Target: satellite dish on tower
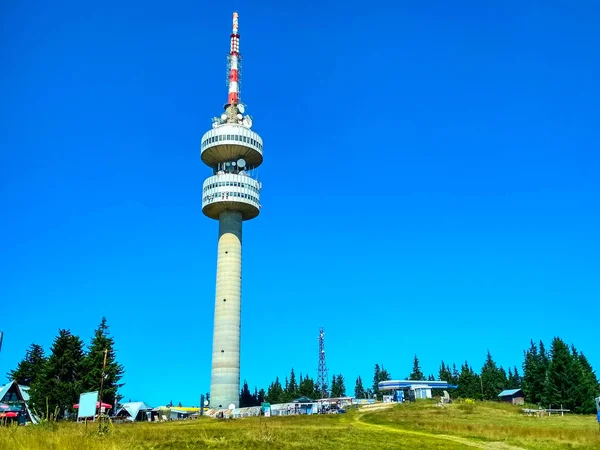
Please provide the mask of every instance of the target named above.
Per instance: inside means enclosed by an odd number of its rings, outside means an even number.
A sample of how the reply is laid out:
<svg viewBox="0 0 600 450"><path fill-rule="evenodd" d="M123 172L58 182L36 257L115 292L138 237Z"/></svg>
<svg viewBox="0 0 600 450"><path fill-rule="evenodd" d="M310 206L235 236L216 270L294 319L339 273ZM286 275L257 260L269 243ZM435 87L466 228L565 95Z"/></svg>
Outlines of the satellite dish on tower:
<svg viewBox="0 0 600 450"><path fill-rule="evenodd" d="M246 163L244 159L239 159L237 162L238 167L242 168L245 167Z"/></svg>
<svg viewBox="0 0 600 450"><path fill-rule="evenodd" d="M244 119L243 118L242 114L237 113L239 114L237 114L237 119L240 120Z"/></svg>
<svg viewBox="0 0 600 450"><path fill-rule="evenodd" d="M227 120L227 113L226 115L225 113L221 115L221 119L224 121Z"/></svg>
<svg viewBox="0 0 600 450"><path fill-rule="evenodd" d="M252 124L252 120L249 116L245 116L243 119L242 123L245 127L250 128L251 128Z"/></svg>
<svg viewBox="0 0 600 450"><path fill-rule="evenodd" d="M243 104L238 104L237 107L238 111L243 114L245 110L245 108Z"/></svg>

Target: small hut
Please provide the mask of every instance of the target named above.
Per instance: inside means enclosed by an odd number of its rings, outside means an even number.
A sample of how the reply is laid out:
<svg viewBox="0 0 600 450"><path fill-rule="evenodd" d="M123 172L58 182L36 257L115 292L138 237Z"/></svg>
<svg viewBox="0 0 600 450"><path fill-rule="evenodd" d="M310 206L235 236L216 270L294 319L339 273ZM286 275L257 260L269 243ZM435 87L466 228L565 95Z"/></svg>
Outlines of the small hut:
<svg viewBox="0 0 600 450"><path fill-rule="evenodd" d="M498 396L500 401L514 404L515 405L523 405L525 401L524 394L521 389L512 389L510 390L505 390L501 392Z"/></svg>
<svg viewBox="0 0 600 450"><path fill-rule="evenodd" d="M14 380L3 386L0 386L0 421L9 422L17 422L20 424L33 423L37 423L37 419L31 411L28 405L29 397L27 386L21 386Z"/></svg>

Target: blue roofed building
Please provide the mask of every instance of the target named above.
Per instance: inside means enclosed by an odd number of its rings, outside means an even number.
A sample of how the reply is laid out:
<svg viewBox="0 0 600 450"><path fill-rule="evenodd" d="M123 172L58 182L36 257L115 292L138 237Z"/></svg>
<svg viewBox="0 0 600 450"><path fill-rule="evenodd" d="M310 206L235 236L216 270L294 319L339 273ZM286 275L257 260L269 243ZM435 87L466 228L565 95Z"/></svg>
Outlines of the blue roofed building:
<svg viewBox="0 0 600 450"><path fill-rule="evenodd" d="M501 392L498 396L501 401L511 403L515 405L523 405L525 402L524 392L520 389L511 389L509 390L505 390Z"/></svg>
<svg viewBox="0 0 600 450"><path fill-rule="evenodd" d="M408 392L408 400L413 401L416 399L422 399L433 398L432 389L452 389L458 387L445 381L417 380L386 380L378 383L379 390L383 392L387 391L391 393L392 401L403 402L406 397L405 392Z"/></svg>

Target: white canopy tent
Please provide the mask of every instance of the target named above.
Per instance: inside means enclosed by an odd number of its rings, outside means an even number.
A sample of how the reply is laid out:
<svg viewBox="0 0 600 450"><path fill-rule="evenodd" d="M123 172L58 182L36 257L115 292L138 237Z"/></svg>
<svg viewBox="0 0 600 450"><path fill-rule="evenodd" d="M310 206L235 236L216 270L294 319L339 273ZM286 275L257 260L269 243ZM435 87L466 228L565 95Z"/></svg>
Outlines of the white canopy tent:
<svg viewBox="0 0 600 450"><path fill-rule="evenodd" d="M115 415L117 416L127 415L127 420L134 421L146 421L150 414L151 414L152 408L143 402L126 402L128 403L123 403Z"/></svg>

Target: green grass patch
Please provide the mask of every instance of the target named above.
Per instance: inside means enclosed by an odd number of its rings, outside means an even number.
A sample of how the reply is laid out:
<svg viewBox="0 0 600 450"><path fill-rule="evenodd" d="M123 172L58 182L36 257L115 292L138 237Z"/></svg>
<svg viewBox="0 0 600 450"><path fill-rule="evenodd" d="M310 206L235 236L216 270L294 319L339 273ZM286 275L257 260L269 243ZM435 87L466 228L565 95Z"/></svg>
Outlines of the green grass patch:
<svg viewBox="0 0 600 450"><path fill-rule="evenodd" d="M456 403L443 407L436 406L434 402L425 401L409 404L401 404L383 412L366 413L361 419L365 422L399 429L458 436L481 442L499 442L520 448L545 450L554 449L600 449L600 436L596 416L566 415L562 417L558 415L540 417L526 416L521 411L521 407L505 404L489 402L476 402L471 405Z"/></svg>

